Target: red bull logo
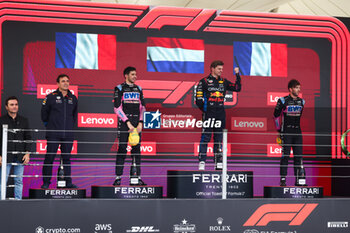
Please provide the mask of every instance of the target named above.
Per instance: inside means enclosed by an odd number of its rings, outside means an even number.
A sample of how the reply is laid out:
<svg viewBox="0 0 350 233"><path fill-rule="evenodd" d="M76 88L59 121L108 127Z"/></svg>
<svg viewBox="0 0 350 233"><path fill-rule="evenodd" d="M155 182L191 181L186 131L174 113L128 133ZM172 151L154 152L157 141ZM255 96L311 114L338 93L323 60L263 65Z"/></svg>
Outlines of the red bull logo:
<svg viewBox="0 0 350 233"><path fill-rule="evenodd" d="M216 97L217 98L222 97L223 98L224 97L223 93L222 93L218 91L215 92L210 94L210 97Z"/></svg>

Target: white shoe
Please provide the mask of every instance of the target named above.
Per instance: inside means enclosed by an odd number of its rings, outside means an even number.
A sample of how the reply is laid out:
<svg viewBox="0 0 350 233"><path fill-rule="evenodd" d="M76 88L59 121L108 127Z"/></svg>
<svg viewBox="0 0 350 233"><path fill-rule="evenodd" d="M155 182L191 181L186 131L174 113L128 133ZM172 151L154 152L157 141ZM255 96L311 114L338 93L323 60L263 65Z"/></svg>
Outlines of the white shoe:
<svg viewBox="0 0 350 233"><path fill-rule="evenodd" d="M198 170L205 170L205 163L206 162L202 161L200 163L199 161L199 166Z"/></svg>
<svg viewBox="0 0 350 233"><path fill-rule="evenodd" d="M215 169L218 170L222 170L223 168L223 163L222 162L218 162L217 164L216 162L216 166Z"/></svg>

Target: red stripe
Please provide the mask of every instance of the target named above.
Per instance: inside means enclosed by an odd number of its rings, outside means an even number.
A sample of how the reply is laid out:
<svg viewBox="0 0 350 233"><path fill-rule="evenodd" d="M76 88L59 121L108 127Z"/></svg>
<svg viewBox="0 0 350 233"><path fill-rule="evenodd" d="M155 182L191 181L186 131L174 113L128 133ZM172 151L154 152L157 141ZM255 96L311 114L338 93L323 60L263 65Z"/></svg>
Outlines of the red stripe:
<svg viewBox="0 0 350 233"><path fill-rule="evenodd" d="M147 45L148 47L152 46L156 46L168 48L179 48L195 50L204 50L204 41L200 39L193 39L173 38L167 38L153 37L149 37L147 41Z"/></svg>
<svg viewBox="0 0 350 233"><path fill-rule="evenodd" d="M116 36L114 35L107 35L99 34L98 37L98 69L101 70L116 70Z"/></svg>
<svg viewBox="0 0 350 233"><path fill-rule="evenodd" d="M273 43L271 43L271 76L274 77L287 77L287 44Z"/></svg>

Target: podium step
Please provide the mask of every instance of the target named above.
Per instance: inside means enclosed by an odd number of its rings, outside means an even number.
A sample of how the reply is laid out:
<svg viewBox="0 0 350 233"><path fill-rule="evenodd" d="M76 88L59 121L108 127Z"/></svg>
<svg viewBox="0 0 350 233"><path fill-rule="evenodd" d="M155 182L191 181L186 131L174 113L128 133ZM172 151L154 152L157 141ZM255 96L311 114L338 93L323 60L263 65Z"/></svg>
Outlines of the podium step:
<svg viewBox="0 0 350 233"><path fill-rule="evenodd" d="M86 189L29 189L29 199L69 199L86 198Z"/></svg>
<svg viewBox="0 0 350 233"><path fill-rule="evenodd" d="M315 186L283 186L285 187L279 186L265 186L264 189L264 197L267 198L322 198L323 196L323 187Z"/></svg>
<svg viewBox="0 0 350 233"><path fill-rule="evenodd" d="M99 198L132 199L143 199L158 198L162 198L163 196L163 187L161 186L92 186L91 194L91 198Z"/></svg>
<svg viewBox="0 0 350 233"><path fill-rule="evenodd" d="M222 198L222 171L191 171L169 170L167 180L167 198L194 198L217 199ZM253 198L253 171L227 171L227 198Z"/></svg>

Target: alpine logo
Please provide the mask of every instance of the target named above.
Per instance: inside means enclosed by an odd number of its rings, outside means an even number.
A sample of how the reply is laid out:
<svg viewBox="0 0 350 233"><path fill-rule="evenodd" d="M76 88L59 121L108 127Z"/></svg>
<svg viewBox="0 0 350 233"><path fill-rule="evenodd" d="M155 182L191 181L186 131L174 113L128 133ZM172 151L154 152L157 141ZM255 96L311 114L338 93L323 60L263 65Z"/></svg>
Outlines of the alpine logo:
<svg viewBox="0 0 350 233"><path fill-rule="evenodd" d="M267 226L270 222L279 221L289 221L289 226L300 226L319 204L314 203L309 204L299 203L301 204L265 204L259 207L242 226Z"/></svg>
<svg viewBox="0 0 350 233"><path fill-rule="evenodd" d="M160 232L160 230L158 229L154 229L154 226L132 226L131 229L126 230L126 232Z"/></svg>

